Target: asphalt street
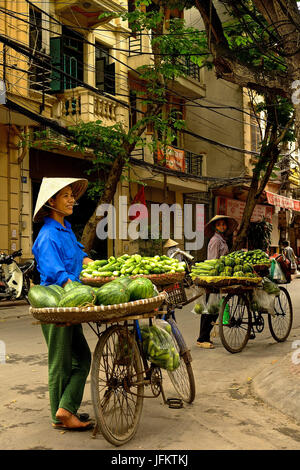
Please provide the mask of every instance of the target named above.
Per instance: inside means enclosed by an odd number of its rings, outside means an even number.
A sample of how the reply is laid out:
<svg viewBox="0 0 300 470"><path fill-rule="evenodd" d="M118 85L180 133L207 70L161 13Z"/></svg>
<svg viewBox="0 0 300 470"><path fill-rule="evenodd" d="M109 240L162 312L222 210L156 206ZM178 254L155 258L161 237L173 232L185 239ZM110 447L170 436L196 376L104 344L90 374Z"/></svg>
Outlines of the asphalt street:
<svg viewBox="0 0 300 470"><path fill-rule="evenodd" d="M294 323L289 338L283 343L277 343L271 336L268 326L238 354L231 354L225 350L218 335L214 336L215 350L205 350L197 348L196 343L199 327L199 317L191 313L193 305L189 305L177 312L177 322L191 351L196 385L196 397L194 403L179 409L172 409L163 403L162 397L144 399L142 416L136 436L119 450L235 450L298 450L300 446L300 409L299 386L300 366L295 359L295 345L300 344L300 279L295 279L288 288L292 298L294 310ZM47 351L40 326L29 314L28 304L9 305L2 303L0 307L0 345L5 346L5 361L0 359L0 449L4 450L47 450L117 450L100 435L93 436L91 431L76 433L54 430L51 426L47 380ZM89 376L80 411L93 415ZM84 324L85 334L93 353L98 338L88 325ZM167 374L163 374L166 397L176 396Z"/></svg>

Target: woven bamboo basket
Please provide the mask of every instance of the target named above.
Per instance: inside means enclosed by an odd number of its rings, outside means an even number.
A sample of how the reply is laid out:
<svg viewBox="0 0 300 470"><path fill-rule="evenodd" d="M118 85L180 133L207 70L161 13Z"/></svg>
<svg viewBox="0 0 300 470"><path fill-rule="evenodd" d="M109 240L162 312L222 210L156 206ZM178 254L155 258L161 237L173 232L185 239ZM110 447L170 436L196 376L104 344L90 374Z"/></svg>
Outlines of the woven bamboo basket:
<svg viewBox="0 0 300 470"><path fill-rule="evenodd" d="M112 320L116 318L121 318L130 315L144 314L152 311L154 317L157 313L155 311L164 301L167 295L165 292L161 292L160 294L154 297L130 302L105 306L62 307L42 308L36 308L30 307L29 310L34 318L44 323L69 323L76 324L80 323L97 322Z"/></svg>
<svg viewBox="0 0 300 470"><path fill-rule="evenodd" d="M180 282L184 279L185 273L184 272L180 273L174 273L154 274L144 275L146 274L141 274L130 276L131 279L142 278L147 278L151 280L156 286L164 286ZM89 278L83 277L79 280L84 284L89 285L95 287L99 287L104 284L120 278L118 277L93 277Z"/></svg>
<svg viewBox="0 0 300 470"><path fill-rule="evenodd" d="M248 286L255 286L263 282L261 277L250 278L246 278L222 277L216 276L214 277L210 277L209 280L205 277L198 277L194 279L194 284L203 287L219 288L224 287L228 287L233 285Z"/></svg>

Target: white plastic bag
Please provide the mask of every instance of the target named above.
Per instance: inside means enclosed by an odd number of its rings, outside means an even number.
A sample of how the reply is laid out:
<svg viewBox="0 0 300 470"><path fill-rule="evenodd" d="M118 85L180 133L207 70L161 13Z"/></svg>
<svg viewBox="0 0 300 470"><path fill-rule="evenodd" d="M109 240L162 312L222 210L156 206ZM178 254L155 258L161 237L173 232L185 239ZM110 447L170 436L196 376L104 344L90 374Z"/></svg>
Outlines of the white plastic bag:
<svg viewBox="0 0 300 470"><path fill-rule="evenodd" d="M271 280L277 283L287 283L287 281L285 275L282 270L279 263L274 259L273 258L272 263L270 269L270 276Z"/></svg>
<svg viewBox="0 0 300 470"><path fill-rule="evenodd" d="M219 312L221 300L221 296L218 292L217 294L209 294L207 301L206 298L206 294L201 296L201 297L195 304L191 312L197 315L202 314L218 314Z"/></svg>
<svg viewBox="0 0 300 470"><path fill-rule="evenodd" d="M263 313L268 313L272 315L276 315L275 308L275 302L276 294L269 294L262 288L255 288L253 291L253 299L254 305L251 307L257 309L258 312Z"/></svg>

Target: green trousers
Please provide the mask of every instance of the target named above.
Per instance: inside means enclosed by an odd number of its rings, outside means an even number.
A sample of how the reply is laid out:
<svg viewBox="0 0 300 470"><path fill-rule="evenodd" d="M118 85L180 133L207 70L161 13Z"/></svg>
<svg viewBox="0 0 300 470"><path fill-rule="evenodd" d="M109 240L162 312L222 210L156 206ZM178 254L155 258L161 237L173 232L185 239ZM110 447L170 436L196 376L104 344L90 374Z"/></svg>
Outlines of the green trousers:
<svg viewBox="0 0 300 470"><path fill-rule="evenodd" d="M48 348L48 382L50 399L51 413L53 423L59 422L55 416L58 408L63 408L74 414L76 414L80 406L84 391L86 380L89 373L91 362L91 353L87 342L83 333L82 325L74 325L63 327L56 326L52 324L44 324L42 329Z"/></svg>

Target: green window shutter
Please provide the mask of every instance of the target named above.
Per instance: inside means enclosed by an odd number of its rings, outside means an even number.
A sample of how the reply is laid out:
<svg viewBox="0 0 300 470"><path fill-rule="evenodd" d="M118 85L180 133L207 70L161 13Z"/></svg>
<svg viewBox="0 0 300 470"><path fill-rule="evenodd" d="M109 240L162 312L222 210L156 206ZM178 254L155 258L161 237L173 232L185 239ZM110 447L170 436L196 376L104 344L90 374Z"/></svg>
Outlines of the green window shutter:
<svg viewBox="0 0 300 470"><path fill-rule="evenodd" d="M50 39L50 48L51 64L56 68L62 68L62 37L55 37ZM59 92L63 91L63 87L62 74L56 70L51 70L51 80L50 87L53 92Z"/></svg>
<svg viewBox="0 0 300 470"><path fill-rule="evenodd" d="M115 95L115 63L113 62L114 63L104 65L104 91L112 95Z"/></svg>
<svg viewBox="0 0 300 470"><path fill-rule="evenodd" d="M104 79L105 61L106 59L102 57L101 58L97 58L96 63L96 86L99 90L104 91Z"/></svg>

